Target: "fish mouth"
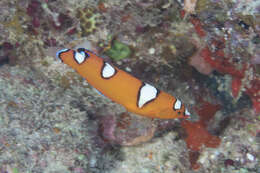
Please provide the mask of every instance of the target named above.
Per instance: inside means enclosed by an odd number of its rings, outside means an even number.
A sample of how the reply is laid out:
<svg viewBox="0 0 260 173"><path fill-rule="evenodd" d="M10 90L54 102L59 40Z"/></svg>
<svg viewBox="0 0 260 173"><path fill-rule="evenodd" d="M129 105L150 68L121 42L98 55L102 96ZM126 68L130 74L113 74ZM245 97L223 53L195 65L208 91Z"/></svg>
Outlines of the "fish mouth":
<svg viewBox="0 0 260 173"><path fill-rule="evenodd" d="M64 49L59 50L56 54L56 58L60 59L62 62L61 55L61 54L67 52L71 50L66 48Z"/></svg>

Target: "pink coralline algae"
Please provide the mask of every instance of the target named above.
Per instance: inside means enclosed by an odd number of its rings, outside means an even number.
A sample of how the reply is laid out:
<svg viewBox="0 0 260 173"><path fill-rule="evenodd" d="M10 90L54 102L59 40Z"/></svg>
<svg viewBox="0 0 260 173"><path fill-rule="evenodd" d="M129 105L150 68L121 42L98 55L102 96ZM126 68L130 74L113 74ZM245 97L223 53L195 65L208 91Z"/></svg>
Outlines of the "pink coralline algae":
<svg viewBox="0 0 260 173"><path fill-rule="evenodd" d="M31 22L32 26L36 28L40 26L40 20L41 22L40 18L41 19L40 15L42 12L40 11L42 11L41 7L41 3L35 0L33 0L28 4L27 8L27 12L28 16L32 17L32 18Z"/></svg>
<svg viewBox="0 0 260 173"><path fill-rule="evenodd" d="M117 144L125 146L131 146L140 144L150 140L154 135L156 128L157 127L152 126L151 119L145 119L147 120L141 122L136 119L125 112L126 113L122 113L116 117L111 115L105 116L104 117L100 119L99 132L100 135L104 141L113 144Z"/></svg>
<svg viewBox="0 0 260 173"><path fill-rule="evenodd" d="M49 47L53 47L57 46L57 42L55 38L49 38L44 41L45 45Z"/></svg>
<svg viewBox="0 0 260 173"><path fill-rule="evenodd" d="M100 124L99 129L102 139L106 141L115 142L116 140L114 133L116 126L116 120L115 116L111 115L108 115L104 117L100 120Z"/></svg>
<svg viewBox="0 0 260 173"><path fill-rule="evenodd" d="M31 32L36 35L38 35L40 30L41 31L43 32L43 28L40 27L43 26L50 26L53 27L48 29L50 29L54 28L56 30L63 30L71 27L72 25L72 20L67 14L61 13L55 11L49 7L50 5L48 1L44 2L42 2L35 0L33 0L29 2L29 3L26 10L27 14L27 15L31 17L30 23L28 27Z"/></svg>
<svg viewBox="0 0 260 173"><path fill-rule="evenodd" d="M185 130L187 134L187 138L185 139L187 146L190 150L189 153L191 166L193 169L197 169L200 167L197 161L198 158L200 153L199 153L203 147L204 146L214 148L218 147L221 141L219 137L210 134L207 129L208 123L214 116L216 112L216 111L220 109L220 105L214 105L208 102L202 101L203 105L201 107L197 108L196 107L196 111L200 117L200 120L196 122L191 122L186 120L182 121L181 125Z"/></svg>
<svg viewBox="0 0 260 173"><path fill-rule="evenodd" d="M40 19L36 17L35 16L32 20L32 22L33 26L37 28L38 27L40 26Z"/></svg>
<svg viewBox="0 0 260 173"><path fill-rule="evenodd" d="M212 68L210 64L208 62L207 63L203 57L205 53L208 53L203 51L198 51L197 53L190 58L189 64L194 67L196 68L196 70L205 75L207 75L211 74L214 69L215 68Z"/></svg>
<svg viewBox="0 0 260 173"><path fill-rule="evenodd" d="M226 159L224 162L225 167L232 166L234 165L234 161L230 159Z"/></svg>
<svg viewBox="0 0 260 173"><path fill-rule="evenodd" d="M250 97L253 103L253 106L256 113L260 113L260 79L255 77L250 83L250 86L249 87L245 87L246 89L246 91L245 91Z"/></svg>
<svg viewBox="0 0 260 173"><path fill-rule="evenodd" d="M192 56L190 60L190 65L194 66L200 73L207 75L211 74L213 70L217 71L222 74L227 74L232 76L231 93L234 99L234 100L238 100L242 93L246 93L250 98L253 104L253 108L256 113L260 113L260 79L256 75L256 67L248 61L242 61L236 62L235 55L229 54L228 55L223 51L226 46L226 39L220 36L220 38L208 40L206 45L201 45L201 47L198 47L199 50L196 55ZM199 37L203 40L208 35L202 27L203 24L195 17L191 17L190 20L194 27L194 29ZM259 58L256 52L256 54L251 61L257 64ZM180 15L184 16L185 12L183 10Z"/></svg>
<svg viewBox="0 0 260 173"><path fill-rule="evenodd" d="M254 75L255 68L247 63L244 63L242 69L237 69L235 65L234 64L229 62L229 58L225 57L223 49L216 52L212 53L208 47L206 47L201 51L205 51L202 54L202 58L207 62L217 71L223 74L228 74L232 76L232 82L231 87L232 91L232 95L236 100L239 95L239 93L242 93L245 89L245 93L250 97L252 102L253 102L253 107L256 113L260 113L260 79Z"/></svg>
<svg viewBox="0 0 260 173"><path fill-rule="evenodd" d="M251 63L254 64L260 64L260 50L257 50L256 55L253 56L251 60Z"/></svg>
<svg viewBox="0 0 260 173"><path fill-rule="evenodd" d="M1 46L0 44L0 64L7 63L9 63L9 65L14 65L16 60L16 56L15 51L13 51L14 48L19 46L19 44L16 44L15 46L8 42L4 42Z"/></svg>
<svg viewBox="0 0 260 173"><path fill-rule="evenodd" d="M36 1L37 0L32 0L29 4L27 8L27 14L32 17L36 15L39 11L38 11L40 8L40 4L41 6L40 2Z"/></svg>
<svg viewBox="0 0 260 173"><path fill-rule="evenodd" d="M68 28L71 27L72 23L72 22L71 18L67 15L62 13L61 12L58 16L57 20L53 19L52 18L52 23L55 28L55 29L60 30L64 28Z"/></svg>

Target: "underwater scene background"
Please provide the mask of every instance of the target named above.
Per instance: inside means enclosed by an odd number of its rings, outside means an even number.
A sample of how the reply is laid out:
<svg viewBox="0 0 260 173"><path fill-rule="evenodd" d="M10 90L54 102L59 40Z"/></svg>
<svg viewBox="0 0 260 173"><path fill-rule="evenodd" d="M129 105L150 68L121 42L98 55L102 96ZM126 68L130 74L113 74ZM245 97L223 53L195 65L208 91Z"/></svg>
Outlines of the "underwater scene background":
<svg viewBox="0 0 260 173"><path fill-rule="evenodd" d="M260 126L260 1L256 0L86 0L0 0L0 7L0 173L161 173L190 173L194 172L211 173L253 173L260 172L259 160ZM77 73L82 71L80 66L83 54L75 53L73 57L78 63L77 67L64 65L56 56L59 50L74 49L82 53L80 48L85 48L97 56L109 66L102 66L101 74L97 73L95 68L83 69L86 79ZM142 115L133 113L148 106L159 108L171 103L174 112L182 115L164 119L167 110L159 111L157 118L151 118L154 112L149 112ZM120 74L122 70L144 82L141 88L140 83L120 77L120 82L114 82L112 76ZM108 89L108 85L95 89L99 75L111 82L113 91ZM177 99L172 103L162 101L159 97L163 90ZM126 109L121 104L127 103L137 100L137 109ZM183 104L189 111L190 117L182 117L185 111ZM133 88L140 88L135 94L127 96ZM87 82L89 76L95 73L96 77L91 82ZM107 95L120 100L116 103L110 100Z"/></svg>

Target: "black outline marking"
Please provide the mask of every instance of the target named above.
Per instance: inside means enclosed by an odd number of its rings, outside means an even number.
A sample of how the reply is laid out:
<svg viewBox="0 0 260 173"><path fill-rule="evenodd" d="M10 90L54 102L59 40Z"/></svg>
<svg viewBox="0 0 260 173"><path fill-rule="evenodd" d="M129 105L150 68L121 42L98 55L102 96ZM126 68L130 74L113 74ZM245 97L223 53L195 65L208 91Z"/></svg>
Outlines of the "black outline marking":
<svg viewBox="0 0 260 173"><path fill-rule="evenodd" d="M141 88L146 84L143 82L142 81L140 88L139 86L137 97L137 101L136 105L139 109L138 103L139 103L140 96L140 92Z"/></svg>
<svg viewBox="0 0 260 173"><path fill-rule="evenodd" d="M103 64L100 72L100 76L104 79L109 79L113 77L117 74L117 69L109 63L104 61L103 60ZM103 75L103 71L107 63L108 64L115 70L115 71L113 75L108 77L104 77Z"/></svg>
<svg viewBox="0 0 260 173"><path fill-rule="evenodd" d="M72 49L66 49L68 50L62 49L58 51L56 55L56 57L62 61L63 62L62 58L59 56L63 53L65 53L70 51Z"/></svg>
<svg viewBox="0 0 260 173"><path fill-rule="evenodd" d="M141 89L148 83L142 82L142 84L139 89L138 91L137 98L137 103L136 104L139 109L143 108L144 106L158 98L158 94L159 95L161 91L155 87L153 86L156 90L157 92L155 98L152 99L143 104L143 106L141 107L139 107L139 103L138 105L140 99L140 95Z"/></svg>
<svg viewBox="0 0 260 173"><path fill-rule="evenodd" d="M183 105L182 104L182 103L179 99L175 98L176 99L174 103L173 104L173 110L176 111L181 109ZM175 109L175 105L177 101L178 99L181 103L181 105L180 109Z"/></svg>
<svg viewBox="0 0 260 173"><path fill-rule="evenodd" d="M87 54L89 52L99 57L97 54L92 51L85 48L78 48L80 49L84 49Z"/></svg>
<svg viewBox="0 0 260 173"><path fill-rule="evenodd" d="M77 52L85 52L86 49L84 48L79 48L78 47Z"/></svg>

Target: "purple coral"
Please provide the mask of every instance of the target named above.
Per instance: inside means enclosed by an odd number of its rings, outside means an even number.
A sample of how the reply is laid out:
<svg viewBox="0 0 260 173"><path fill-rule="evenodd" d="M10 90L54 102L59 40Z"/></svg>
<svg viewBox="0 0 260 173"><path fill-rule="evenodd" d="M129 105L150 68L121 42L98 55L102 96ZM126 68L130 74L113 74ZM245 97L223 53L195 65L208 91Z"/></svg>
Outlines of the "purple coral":
<svg viewBox="0 0 260 173"><path fill-rule="evenodd" d="M36 0L32 0L29 4L27 8L27 14L32 17L34 17L37 13L39 9L41 4Z"/></svg>
<svg viewBox="0 0 260 173"><path fill-rule="evenodd" d="M110 115L103 117L100 121L100 134L102 138L106 141L108 141L112 142L116 140L115 135L114 137L114 133L116 126L116 120L114 116Z"/></svg>

